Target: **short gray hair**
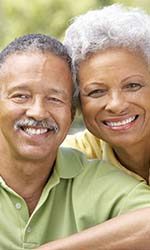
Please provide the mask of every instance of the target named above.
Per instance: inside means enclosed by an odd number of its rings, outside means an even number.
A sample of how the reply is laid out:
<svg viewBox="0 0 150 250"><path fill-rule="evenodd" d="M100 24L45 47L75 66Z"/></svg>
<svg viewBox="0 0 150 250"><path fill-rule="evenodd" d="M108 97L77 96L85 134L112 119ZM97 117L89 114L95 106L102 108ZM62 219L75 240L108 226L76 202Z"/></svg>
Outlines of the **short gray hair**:
<svg viewBox="0 0 150 250"><path fill-rule="evenodd" d="M74 70L74 76L77 74L78 66L81 61L85 59L88 54L104 50L108 48L126 48L132 51L140 52L144 57L147 63L150 63L150 16L148 15L142 10L135 8L129 8L119 4L113 4L113 5L105 7L102 9L94 10L87 12L87 13L75 18L74 22L70 26L67 30L64 41L64 45L66 46L70 56L71 56Z"/></svg>
<svg viewBox="0 0 150 250"><path fill-rule="evenodd" d="M28 34L21 37L17 38L7 45L0 53L0 65L12 54L18 53L22 53L28 51L34 52L35 51L39 51L43 53L47 52L51 52L67 61L69 66L71 65L71 60L66 49L63 45L63 44L53 37L47 35L41 34Z"/></svg>

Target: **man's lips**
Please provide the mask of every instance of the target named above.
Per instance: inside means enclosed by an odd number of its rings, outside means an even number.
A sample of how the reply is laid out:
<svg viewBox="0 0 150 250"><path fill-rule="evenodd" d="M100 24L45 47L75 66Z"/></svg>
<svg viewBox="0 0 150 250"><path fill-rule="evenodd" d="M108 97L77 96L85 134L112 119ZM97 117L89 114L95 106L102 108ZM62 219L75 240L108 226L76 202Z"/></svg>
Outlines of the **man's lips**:
<svg viewBox="0 0 150 250"><path fill-rule="evenodd" d="M104 120L103 123L107 126L113 128L117 128L126 126L132 123L137 119L139 115L134 115L123 119L121 117L121 119L119 118L115 118L107 120Z"/></svg>
<svg viewBox="0 0 150 250"><path fill-rule="evenodd" d="M25 118L27 119L23 119L16 121L14 127L17 131L18 129L21 130L28 135L33 136L45 135L49 132L57 133L59 129L59 128L55 121L51 119L47 119L40 121L35 120L31 118Z"/></svg>

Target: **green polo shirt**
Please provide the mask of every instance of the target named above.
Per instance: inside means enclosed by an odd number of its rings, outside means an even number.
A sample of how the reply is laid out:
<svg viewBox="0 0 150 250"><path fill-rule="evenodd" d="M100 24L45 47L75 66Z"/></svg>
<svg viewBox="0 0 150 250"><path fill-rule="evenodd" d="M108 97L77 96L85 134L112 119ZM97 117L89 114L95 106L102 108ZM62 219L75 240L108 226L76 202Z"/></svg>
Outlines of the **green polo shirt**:
<svg viewBox="0 0 150 250"><path fill-rule="evenodd" d="M34 211L30 217L28 211L25 201L16 193L10 188L9 188L1 177L0 182L0 250L10 250L33 249L47 242L61 238L83 230L97 224L109 219L122 213L142 207L146 207L150 206L150 187L144 184L144 181L139 181L105 162L96 160L87 160L83 154L76 150L64 148L59 150L53 173L46 185L44 189L38 204Z"/></svg>

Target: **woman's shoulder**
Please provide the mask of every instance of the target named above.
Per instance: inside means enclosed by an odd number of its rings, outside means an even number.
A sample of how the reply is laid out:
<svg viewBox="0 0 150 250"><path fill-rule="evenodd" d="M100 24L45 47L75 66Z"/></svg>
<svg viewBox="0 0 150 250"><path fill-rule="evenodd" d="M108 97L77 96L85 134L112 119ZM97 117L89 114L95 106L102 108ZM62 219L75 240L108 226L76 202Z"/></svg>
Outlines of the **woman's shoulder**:
<svg viewBox="0 0 150 250"><path fill-rule="evenodd" d="M79 150L83 152L87 155L87 157L91 159L92 158L96 158L101 159L102 157L102 153L101 140L96 137L92 134L86 129L86 130L76 133L72 135L68 135L62 145L64 147L71 147Z"/></svg>

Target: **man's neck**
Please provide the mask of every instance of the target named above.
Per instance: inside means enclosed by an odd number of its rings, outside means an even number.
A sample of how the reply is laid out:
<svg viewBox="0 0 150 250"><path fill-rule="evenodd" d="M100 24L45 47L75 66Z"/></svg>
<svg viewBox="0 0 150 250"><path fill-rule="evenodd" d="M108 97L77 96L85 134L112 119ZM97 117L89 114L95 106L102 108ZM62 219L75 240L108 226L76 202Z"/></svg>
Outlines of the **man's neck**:
<svg viewBox="0 0 150 250"><path fill-rule="evenodd" d="M0 166L0 174L8 186L11 188L25 200L27 204L29 211L30 215L32 213L39 200L40 197L43 189L53 169L54 162L55 158L52 156L48 158L50 159L45 159L42 161L34 161L36 160L30 161L12 160L8 158L0 157L0 161L2 162Z"/></svg>

